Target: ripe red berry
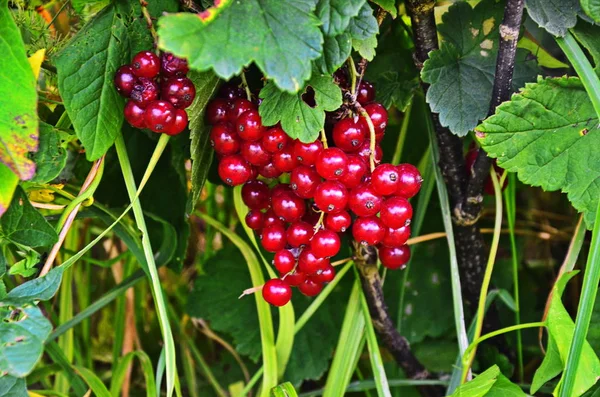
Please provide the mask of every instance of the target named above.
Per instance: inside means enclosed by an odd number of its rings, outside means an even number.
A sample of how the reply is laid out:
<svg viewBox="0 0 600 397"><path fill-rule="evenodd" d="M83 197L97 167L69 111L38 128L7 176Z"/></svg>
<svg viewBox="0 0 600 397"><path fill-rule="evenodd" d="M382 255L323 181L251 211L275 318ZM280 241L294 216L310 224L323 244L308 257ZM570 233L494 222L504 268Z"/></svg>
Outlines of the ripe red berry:
<svg viewBox="0 0 600 397"><path fill-rule="evenodd" d="M321 179L319 175L313 167L310 167L301 165L301 166L295 168L291 171L290 178L290 187L299 197L306 198L312 198Z"/></svg>
<svg viewBox="0 0 600 397"><path fill-rule="evenodd" d="M126 121L134 127L141 129L146 127L145 122L144 116L145 110L138 105L133 101L128 101L124 109L124 114Z"/></svg>
<svg viewBox="0 0 600 397"><path fill-rule="evenodd" d="M363 124L359 121L355 122L353 118L345 118L336 123L333 129L333 139L336 146L346 152L353 152L358 151L361 146L365 141L368 129L365 129Z"/></svg>
<svg viewBox="0 0 600 397"><path fill-rule="evenodd" d="M357 96L357 100L360 104L365 105L371 102L375 99L375 87L369 82L364 80L358 85Z"/></svg>
<svg viewBox="0 0 600 397"><path fill-rule="evenodd" d="M314 198L316 204L323 212L330 213L337 212L344 209L348 202L348 193L344 185L337 181L324 181L317 186Z"/></svg>
<svg viewBox="0 0 600 397"><path fill-rule="evenodd" d="M224 156L219 163L218 168L218 174L224 182L231 186L235 186L243 184L249 180L251 172L251 166L239 155Z"/></svg>
<svg viewBox="0 0 600 397"><path fill-rule="evenodd" d="M161 93L161 98L170 102L176 108L184 109L190 106L195 98L196 92L193 82L188 77L172 77L162 82Z"/></svg>
<svg viewBox="0 0 600 397"><path fill-rule="evenodd" d="M312 280L319 283L328 283L334 280L335 276L335 271L334 267L330 264L329 265L325 267L325 268L318 271L313 275L311 277Z"/></svg>
<svg viewBox="0 0 600 397"><path fill-rule="evenodd" d="M293 271L295 272L285 274L285 275L281 274L282 278L288 285L296 287L303 283L304 282L306 278L305 274L297 270Z"/></svg>
<svg viewBox="0 0 600 397"><path fill-rule="evenodd" d="M388 114L384 106L378 103L371 103L364 107L365 110L369 115L374 126L376 137L377 142L380 142L383 138L387 126L388 118ZM362 121L368 132L368 125L365 120Z"/></svg>
<svg viewBox="0 0 600 397"><path fill-rule="evenodd" d="M140 78L135 81L134 87L130 94L130 98L137 103L140 107L145 108L152 102L159 98L159 89L158 85L154 80L147 78Z"/></svg>
<svg viewBox="0 0 600 397"><path fill-rule="evenodd" d="M341 245L340 239L336 232L326 229L324 229L317 232L312 238L310 247L315 256L323 258L326 257L331 257L336 255L340 251Z"/></svg>
<svg viewBox="0 0 600 397"><path fill-rule="evenodd" d="M209 102L206 109L206 119L209 125L215 125L220 122L224 122L228 119L226 117L229 104L226 100L218 98Z"/></svg>
<svg viewBox="0 0 600 397"><path fill-rule="evenodd" d="M231 123L235 124L240 115L248 111L252 110L256 110L256 106L248 100L244 98L237 98L230 103L230 106L227 112L227 118Z"/></svg>
<svg viewBox="0 0 600 397"><path fill-rule="evenodd" d="M384 201L381 207L380 218L384 225L391 228L399 228L409 224L412 217L412 207L406 198L395 196Z"/></svg>
<svg viewBox="0 0 600 397"><path fill-rule="evenodd" d="M287 222L294 222L300 220L306 210L306 206L304 200L292 193L287 192L276 196L272 196L272 207L276 215L282 218Z"/></svg>
<svg viewBox="0 0 600 397"><path fill-rule="evenodd" d="M284 226L284 222L281 218L277 216L271 208L269 208L264 214L263 224L263 228L266 228L273 225Z"/></svg>
<svg viewBox="0 0 600 397"><path fill-rule="evenodd" d="M214 125L211 130L210 137L210 142L216 153L223 155L231 155L239 152L241 145L241 140L234 130L230 123L221 122Z"/></svg>
<svg viewBox="0 0 600 397"><path fill-rule="evenodd" d="M114 78L114 84L118 93L124 97L129 97L134 88L135 83L137 79L133 72L132 68L128 65L122 65L116 72Z"/></svg>
<svg viewBox="0 0 600 397"><path fill-rule="evenodd" d="M324 224L326 228L335 232L344 232L350 227L352 220L350 214L346 211L343 210L338 212L334 213L327 214L324 219Z"/></svg>
<svg viewBox="0 0 600 397"><path fill-rule="evenodd" d="M282 172L277 169L274 165L272 161L269 162L269 163L263 166L258 168L258 171L260 175L266 178L276 178L280 176Z"/></svg>
<svg viewBox="0 0 600 397"><path fill-rule="evenodd" d="M345 174L348 161L347 156L340 148L326 148L320 153L315 164L317 172L325 179L332 180L337 180Z"/></svg>
<svg viewBox="0 0 600 397"><path fill-rule="evenodd" d="M258 210L250 210L247 214L245 218L246 225L251 229L254 230L259 230L263 228L264 224L264 214Z"/></svg>
<svg viewBox="0 0 600 397"><path fill-rule="evenodd" d="M357 154L367 162L371 161L370 160L370 156L371 152L370 147L370 141L366 140L361 147L357 153ZM375 164L379 164L381 161L383 157L383 152L380 146L376 144L375 151Z"/></svg>
<svg viewBox="0 0 600 397"><path fill-rule="evenodd" d="M323 287L322 284L316 281L311 278L307 278L302 284L298 285L298 288L302 294L303 294L310 297L318 295L321 291Z"/></svg>
<svg viewBox="0 0 600 397"><path fill-rule="evenodd" d="M410 236L411 231L410 226L406 225L408 226L403 226L399 228L387 228L385 236L383 240L382 239L382 244L388 247L398 247L404 245L408 240Z"/></svg>
<svg viewBox="0 0 600 397"><path fill-rule="evenodd" d="M293 170L298 166L298 160L294 157L293 152L293 147L289 146L273 154L273 164L279 171L284 172L289 172Z"/></svg>
<svg viewBox="0 0 600 397"><path fill-rule="evenodd" d="M313 251L305 247L300 254L298 260L298 267L300 271L308 275L311 275L315 273L319 270L324 269L329 264L329 260L325 258L319 257L312 252Z"/></svg>
<svg viewBox="0 0 600 397"><path fill-rule="evenodd" d="M262 123L259 113L255 110L249 110L240 115L236 123L236 130L242 139L249 141L255 141L262 138L266 130Z"/></svg>
<svg viewBox="0 0 600 397"><path fill-rule="evenodd" d="M273 264L278 272L281 274L286 274L292 271L295 267L296 263L296 259L294 255L288 250L284 249L276 252L273 260Z"/></svg>
<svg viewBox="0 0 600 397"><path fill-rule="evenodd" d="M242 199L245 205L251 209L261 210L269 207L269 203L270 193L269 188L264 182L257 180L253 180L245 183L242 188L241 193Z"/></svg>
<svg viewBox="0 0 600 397"><path fill-rule="evenodd" d="M182 109L175 109L175 119L171 127L164 132L171 136L177 135L184 131L188 124L188 119L187 112Z"/></svg>
<svg viewBox="0 0 600 397"><path fill-rule="evenodd" d="M352 232L354 239L362 244L371 245L375 245L381 242L385 236L386 228L377 216L370 216L368 217L359 217L353 222Z"/></svg>
<svg viewBox="0 0 600 397"><path fill-rule="evenodd" d="M371 185L367 183L363 183L350 191L348 202L349 209L358 216L363 217L375 215L381 210L382 198L376 193Z"/></svg>
<svg viewBox="0 0 600 397"><path fill-rule="evenodd" d="M132 60L131 66L134 74L139 77L152 78L156 77L160 70L160 60L157 55L149 51L142 51L135 55Z"/></svg>
<svg viewBox="0 0 600 397"><path fill-rule="evenodd" d="M410 249L408 245L404 245L399 247L388 247L384 246L379 248L379 257L382 265L389 269L396 270L394 269L404 268L406 264L410 259Z"/></svg>
<svg viewBox="0 0 600 397"><path fill-rule="evenodd" d="M261 141L265 150L271 153L275 153L283 149L291 144L292 140L283 130L278 124L276 126L269 128L266 132Z"/></svg>
<svg viewBox="0 0 600 397"><path fill-rule="evenodd" d="M285 248L286 242L286 232L284 226L275 224L264 228L262 231L260 239L261 239L261 244L266 251L271 252L276 252Z"/></svg>
<svg viewBox="0 0 600 397"><path fill-rule="evenodd" d="M280 279L271 279L266 282L262 289L262 295L265 301L270 304L279 307L283 306L288 303L291 299L292 294L291 287L284 281Z"/></svg>
<svg viewBox="0 0 600 397"><path fill-rule="evenodd" d="M289 184L281 183L277 183L271 190L271 199L278 197L283 195L293 193Z"/></svg>
<svg viewBox="0 0 600 397"><path fill-rule="evenodd" d="M161 58L161 71L160 69L161 76L169 77L172 76L182 76L186 75L189 71L187 60L177 57L170 53L162 53Z"/></svg>
<svg viewBox="0 0 600 397"><path fill-rule="evenodd" d="M310 166L315 164L320 154L323 150L323 145L321 141L317 140L313 142L309 143L304 143L299 140L295 141L293 146L294 154L299 162L304 165L308 165Z"/></svg>
<svg viewBox="0 0 600 397"><path fill-rule="evenodd" d="M255 141L251 142L247 141L243 141L241 147L241 154L250 164L258 166L263 166L267 164L271 161L271 155L265 151L260 141Z"/></svg>
<svg viewBox="0 0 600 397"><path fill-rule="evenodd" d="M172 126L175 120L175 108L168 102L160 100L150 103L146 108L144 114L145 125L151 130L158 133L168 131Z"/></svg>
<svg viewBox="0 0 600 397"><path fill-rule="evenodd" d="M410 198L416 195L420 189L422 181L423 180L417 168L411 164L404 163L406 164L399 164L397 167L400 178L399 184L397 189L396 194L406 198Z"/></svg>
<svg viewBox="0 0 600 397"><path fill-rule="evenodd" d="M358 186L363 182L365 177L369 171L369 166L367 162L361 157L357 155L348 155L348 159L346 171L344 175L339 179L348 189L352 189Z"/></svg>
<svg viewBox="0 0 600 397"><path fill-rule="evenodd" d="M296 248L307 245L310 241L314 233L313 228L309 223L303 221L299 221L291 224L288 228L286 233L287 241L289 245Z"/></svg>
<svg viewBox="0 0 600 397"><path fill-rule="evenodd" d="M400 180L400 178L397 167L388 163L381 164L374 169L371 176L371 185L376 193L382 196L386 196L394 194L397 191Z"/></svg>

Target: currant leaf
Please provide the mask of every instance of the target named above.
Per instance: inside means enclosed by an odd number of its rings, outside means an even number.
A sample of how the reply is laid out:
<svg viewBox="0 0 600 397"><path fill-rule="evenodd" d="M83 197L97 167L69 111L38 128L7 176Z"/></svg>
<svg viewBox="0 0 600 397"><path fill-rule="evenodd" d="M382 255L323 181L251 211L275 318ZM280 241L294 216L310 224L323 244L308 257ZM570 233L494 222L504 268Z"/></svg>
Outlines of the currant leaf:
<svg viewBox="0 0 600 397"><path fill-rule="evenodd" d="M518 94L513 95L511 101L504 103L497 108L496 113L476 128L477 137L489 156L498 159L498 165L506 170L517 173L522 182L535 186L539 186L548 191L560 190L567 194L574 208L583 213L587 227L593 226L598 196L600 192L600 160L596 148L600 143L600 134L597 116L586 92L578 78L540 78L537 83L530 83Z"/></svg>
<svg viewBox="0 0 600 397"><path fill-rule="evenodd" d="M600 22L600 1L598 0L581 0L581 5L585 13L596 22Z"/></svg>
<svg viewBox="0 0 600 397"><path fill-rule="evenodd" d="M67 153L63 144L63 136L67 136L68 134L60 131L48 124L40 121L39 142L39 150L32 156L37 166L35 175L32 179L33 182L46 183L51 181L60 175L67 162Z"/></svg>
<svg viewBox="0 0 600 397"><path fill-rule="evenodd" d="M164 16L159 21L159 47L187 59L191 68L201 71L213 69L218 76L227 79L236 74L240 73L243 67L253 61L280 89L290 92L297 92L311 75L311 61L319 57L322 51L323 37L319 28L320 20L313 14L316 4L314 0L248 0L244 1L227 2L229 6L219 11L218 17L204 19L189 13L182 13Z"/></svg>
<svg viewBox="0 0 600 397"><path fill-rule="evenodd" d="M371 7L367 1L361 8L358 15L350 20L348 27L348 31L351 35L353 39L364 40L368 39L376 35L379 30L378 24Z"/></svg>
<svg viewBox="0 0 600 397"><path fill-rule="evenodd" d="M376 53L375 48L376 50L378 44L377 40L376 35L370 37L365 39L360 39L354 38L352 41L352 45L354 49L358 52L360 56L371 62L374 58Z"/></svg>
<svg viewBox="0 0 600 397"><path fill-rule="evenodd" d="M280 122L283 129L290 137L308 143L316 139L324 125L325 117L325 111L335 111L342 103L341 89L334 83L330 75L313 75L303 90L296 94L291 94L281 91L272 83L268 83L260 92L259 97L263 99L259 111L264 125L271 126ZM310 100L304 96L310 96L314 91L314 107Z"/></svg>
<svg viewBox="0 0 600 397"><path fill-rule="evenodd" d="M350 54L352 47L352 43L350 35L347 32L334 37L325 36L325 38L322 56L314 62L321 73L326 74L331 74L337 70L346 60Z"/></svg>
<svg viewBox="0 0 600 397"><path fill-rule="evenodd" d="M325 36L335 36L345 32L352 18L358 15L366 0L319 0L315 12L316 14L322 22L321 28Z"/></svg>
<svg viewBox="0 0 600 397"><path fill-rule="evenodd" d="M394 0L370 0L374 3L378 5L384 10L388 12L393 18L396 18L397 14L397 10L396 1Z"/></svg>
<svg viewBox="0 0 600 397"><path fill-rule="evenodd" d="M539 25L551 34L557 36L564 36L568 29L575 26L577 22L577 17L581 12L581 8L578 0L525 0L525 4L529 17Z"/></svg>

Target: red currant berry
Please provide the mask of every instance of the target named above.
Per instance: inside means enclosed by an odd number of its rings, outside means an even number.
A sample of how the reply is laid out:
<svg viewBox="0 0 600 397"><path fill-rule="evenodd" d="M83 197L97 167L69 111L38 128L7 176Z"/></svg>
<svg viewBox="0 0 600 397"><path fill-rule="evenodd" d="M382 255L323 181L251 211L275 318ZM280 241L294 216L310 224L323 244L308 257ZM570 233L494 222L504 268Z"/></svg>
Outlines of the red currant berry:
<svg viewBox="0 0 600 397"><path fill-rule="evenodd" d="M286 274L292 271L295 267L296 263L296 259L294 255L288 250L284 249L276 252L273 260L273 264L278 272L281 274Z"/></svg>
<svg viewBox="0 0 600 397"><path fill-rule="evenodd" d="M227 119L226 115L229 104L226 100L217 98L213 100L207 105L206 112L206 119L209 125L214 125L220 122L225 122Z"/></svg>
<svg viewBox="0 0 600 397"><path fill-rule="evenodd" d="M145 125L151 130L159 133L167 131L171 128L175 120L175 108L168 102L160 100L150 103L146 108L144 114Z"/></svg>
<svg viewBox="0 0 600 397"><path fill-rule="evenodd" d="M290 301L292 296L292 292L291 288L288 283L280 279L275 278L267 281L262 289L262 295L265 301L270 304L274 306L280 307L285 305Z"/></svg>
<svg viewBox="0 0 600 397"><path fill-rule="evenodd" d="M304 282L306 278L305 274L297 270L293 271L295 272L284 274L286 275L281 275L283 280L289 285L295 287L297 287Z"/></svg>
<svg viewBox="0 0 600 397"><path fill-rule="evenodd" d="M140 129L145 128L145 121L144 116L145 110L138 105L133 101L128 101L124 109L124 116L128 123L135 127Z"/></svg>
<svg viewBox="0 0 600 397"><path fill-rule="evenodd" d="M235 186L243 184L249 180L251 171L251 166L239 155L224 156L219 163L218 168L218 174L225 183L231 186Z"/></svg>
<svg viewBox="0 0 600 397"><path fill-rule="evenodd" d="M328 259L316 256L310 249L304 248L300 254L298 260L298 267L300 271L308 275L314 274L319 270L324 269L329 263Z"/></svg>
<svg viewBox="0 0 600 397"><path fill-rule="evenodd" d="M401 268L404 268L410 259L410 249L408 245L403 245L399 247L388 247L384 246L379 248L379 257L381 262L383 266L389 269L393 270Z"/></svg>
<svg viewBox="0 0 600 397"><path fill-rule="evenodd" d="M365 105L371 102L375 99L375 89L371 83L367 81L363 80L359 85L357 92L357 100L360 104Z"/></svg>
<svg viewBox="0 0 600 397"><path fill-rule="evenodd" d="M218 93L219 97L224 98L230 100L234 100L237 98L246 98L246 93L244 88L232 83L228 83L221 86Z"/></svg>
<svg viewBox="0 0 600 397"><path fill-rule="evenodd" d="M420 173L416 167L411 164L404 163L406 164L400 164L397 166L400 179L398 188L396 194L406 198L410 198L416 195L420 189L423 180Z"/></svg>
<svg viewBox="0 0 600 397"><path fill-rule="evenodd" d="M381 196L386 196L394 194L397 191L400 179L397 167L391 164L388 163L382 164L376 167L372 173L371 178L371 183L374 191Z"/></svg>
<svg viewBox="0 0 600 397"><path fill-rule="evenodd" d="M171 136L177 135L184 131L188 124L188 119L187 112L182 109L175 109L175 119L172 125L169 129L164 132Z"/></svg>
<svg viewBox="0 0 600 397"><path fill-rule="evenodd" d="M363 217L375 215L381 210L382 198L374 190L370 184L364 183L350 191L348 203L349 209L358 216Z"/></svg>
<svg viewBox="0 0 600 397"><path fill-rule="evenodd" d="M395 196L384 201L381 208L380 218L384 225L391 228L399 228L409 224L412 217L412 207L406 198Z"/></svg>
<svg viewBox="0 0 600 397"><path fill-rule="evenodd" d="M359 217L353 222L352 232L354 239L362 244L369 245L375 245L381 242L385 236L386 228L377 216L370 216L368 217Z"/></svg>
<svg viewBox="0 0 600 397"><path fill-rule="evenodd" d="M271 153L275 153L283 149L288 146L292 142L291 138L287 135L279 125L267 129L267 130L261 141L265 150Z"/></svg>
<svg viewBox="0 0 600 397"><path fill-rule="evenodd" d="M318 271L312 276L311 277L312 280L317 282L320 283L328 283L334 280L335 276L335 270L333 266L329 265L325 267L325 268Z"/></svg>
<svg viewBox="0 0 600 397"><path fill-rule="evenodd" d="M146 78L137 79L133 89L130 94L130 98L134 101L141 107L146 108L148 104L158 99L159 93L159 89L158 84L154 80Z"/></svg>
<svg viewBox="0 0 600 397"><path fill-rule="evenodd" d="M347 156L340 148L327 148L320 153L315 164L317 172L325 179L332 180L337 180L345 174L348 161Z"/></svg>
<svg viewBox="0 0 600 397"><path fill-rule="evenodd" d="M311 297L318 295L321 291L323 287L322 284L316 281L311 278L307 278L303 283L298 286L298 288L302 294Z"/></svg>
<svg viewBox="0 0 600 397"><path fill-rule="evenodd" d="M321 179L319 175L313 167L304 166L302 165L292 170L290 176L290 186L295 193L300 197L305 198L312 198Z"/></svg>
<svg viewBox="0 0 600 397"><path fill-rule="evenodd" d="M363 182L365 177L369 171L369 167L366 161L361 157L357 155L348 155L348 160L347 164L346 173L338 180L341 182L349 189L352 189L358 186Z"/></svg>
<svg viewBox="0 0 600 397"><path fill-rule="evenodd" d="M272 196L272 207L276 215L282 218L287 222L294 222L300 220L306 210L304 200L292 193L284 193L277 196Z"/></svg>
<svg viewBox="0 0 600 397"><path fill-rule="evenodd" d="M236 129L241 138L247 141L255 141L262 138L265 132L265 128L262 123L259 113L255 110L250 110L240 115L236 123Z"/></svg>
<svg viewBox="0 0 600 397"><path fill-rule="evenodd" d="M369 163L370 161L371 150L370 149L370 144L369 140L366 140L364 144L362 145L357 154L367 162ZM376 145L375 150L375 163L377 164L381 162L383 155L382 148L378 145Z"/></svg>
<svg viewBox="0 0 600 397"><path fill-rule="evenodd" d="M133 73L132 68L128 65L124 65L119 68L116 72L114 78L114 84L118 93L124 97L129 97L134 88L135 83L137 78Z"/></svg>
<svg viewBox="0 0 600 397"><path fill-rule="evenodd" d="M294 144L293 148L294 152L293 152L297 159L301 164L310 166L315 164L320 154L323 150L323 145L321 141L317 140L313 142L309 143L304 143L298 140Z"/></svg>
<svg viewBox="0 0 600 397"><path fill-rule="evenodd" d="M238 98L234 100L234 101L230 103L230 106L227 112L227 118L230 122L235 124L240 115L248 111L252 110L256 110L256 106L251 102L246 99L242 98Z"/></svg>
<svg viewBox="0 0 600 397"><path fill-rule="evenodd" d="M277 183L271 190L271 195L270 193L271 199L284 195L286 195L292 193L291 187L287 184L283 183Z"/></svg>
<svg viewBox="0 0 600 397"><path fill-rule="evenodd" d="M343 210L338 212L334 213L327 214L324 219L324 224L326 228L335 232L344 232L350 227L352 220L350 214L346 211Z"/></svg>
<svg viewBox="0 0 600 397"><path fill-rule="evenodd" d="M387 228L385 236L383 240L382 239L382 244L388 247L398 247L404 245L408 240L410 236L411 231L410 226L406 225L408 226L403 226L399 228Z"/></svg>
<svg viewBox="0 0 600 397"><path fill-rule="evenodd" d="M284 226L280 225L271 225L263 229L261 235L261 244L264 249L269 252L276 252L285 248L286 242L286 232Z"/></svg>
<svg viewBox="0 0 600 397"><path fill-rule="evenodd" d="M388 114L384 106L378 103L372 103L365 106L364 108L370 117L374 127L377 142L380 142L383 138L387 126L388 118ZM366 121L362 120L365 127L367 127L368 132L368 125Z"/></svg>
<svg viewBox="0 0 600 397"><path fill-rule="evenodd" d="M210 142L216 153L223 155L231 155L239 152L241 145L241 140L234 130L231 124L221 122L213 126L210 135Z"/></svg>
<svg viewBox="0 0 600 397"><path fill-rule="evenodd" d="M195 87L192 81L186 77L171 77L162 83L161 92L161 98L168 101L177 108L183 109L189 107L192 103L195 97L196 93Z"/></svg>
<svg viewBox="0 0 600 397"><path fill-rule="evenodd" d="M315 256L324 258L325 257L331 257L336 255L340 251L341 245L340 239L336 232L326 229L324 229L319 231L313 236L310 247Z"/></svg>
<svg viewBox="0 0 600 397"><path fill-rule="evenodd" d="M161 76L167 77L176 76L185 76L189 71L187 60L177 57L170 53L162 53L161 58L161 71L160 69Z"/></svg>
<svg viewBox="0 0 600 397"><path fill-rule="evenodd" d="M269 179L273 178L277 178L283 173L277 169L274 165L272 161L267 164L263 166L258 168L258 171L260 175L264 177Z"/></svg>
<svg viewBox="0 0 600 397"><path fill-rule="evenodd" d="M260 141L255 141L251 142L247 141L243 141L241 147L241 154L250 164L258 166L263 166L268 164L271 160L271 155L265 151Z"/></svg>
<svg viewBox="0 0 600 397"><path fill-rule="evenodd" d="M309 223L302 221L292 223L287 230L287 241L290 246L298 248L307 245L310 241L314 233L313 228Z"/></svg>
<svg viewBox="0 0 600 397"><path fill-rule="evenodd" d="M283 173L284 172L290 172L295 169L298 165L298 161L294 156L292 147L289 146L278 152L273 154L273 163L276 168Z"/></svg>
<svg viewBox="0 0 600 397"><path fill-rule="evenodd" d="M157 55L149 51L142 51L135 55L132 60L131 64L133 72L137 77L153 78L157 76L160 70L160 60Z"/></svg>
<svg viewBox="0 0 600 397"><path fill-rule="evenodd" d="M245 218L246 225L251 229L254 230L259 230L263 228L264 224L264 214L258 210L250 210L247 214Z"/></svg>
<svg viewBox="0 0 600 397"><path fill-rule="evenodd" d="M284 222L281 218L276 215L272 209L268 209L264 214L263 228L267 228L267 227L275 225L283 227L284 226Z"/></svg>
<svg viewBox="0 0 600 397"><path fill-rule="evenodd" d="M333 139L336 146L346 152L353 152L358 151L361 146L365 141L368 129L365 129L361 122L355 122L353 118L345 118L336 123L333 129Z"/></svg>
<svg viewBox="0 0 600 397"><path fill-rule="evenodd" d="M314 198L316 204L323 212L330 213L338 212L344 209L348 202L348 193L344 185L337 181L324 181L317 186Z"/></svg>
<svg viewBox="0 0 600 397"><path fill-rule="evenodd" d="M245 205L251 209L261 210L269 207L269 203L270 193L269 188L264 182L257 180L253 180L245 183L242 188L241 193L242 199Z"/></svg>

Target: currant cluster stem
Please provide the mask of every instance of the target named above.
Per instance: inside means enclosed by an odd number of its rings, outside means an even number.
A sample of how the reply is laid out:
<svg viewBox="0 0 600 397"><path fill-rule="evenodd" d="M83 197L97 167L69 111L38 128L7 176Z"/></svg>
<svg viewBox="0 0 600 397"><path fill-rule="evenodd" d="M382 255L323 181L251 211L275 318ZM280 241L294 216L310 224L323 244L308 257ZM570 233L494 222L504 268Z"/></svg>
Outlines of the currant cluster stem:
<svg viewBox="0 0 600 397"><path fill-rule="evenodd" d="M154 47L156 50L158 47L158 36L154 27L152 18L147 8L148 4L149 3L145 0L140 0L141 10L145 20L146 20L148 30L149 30L151 34L153 39Z"/></svg>
<svg viewBox="0 0 600 397"><path fill-rule="evenodd" d="M356 102L355 106L360 116L364 118L369 128L370 150L370 154L369 158L370 162L370 167L371 173L375 168L376 141L375 129L371 119L369 115L363 107L357 102Z"/></svg>

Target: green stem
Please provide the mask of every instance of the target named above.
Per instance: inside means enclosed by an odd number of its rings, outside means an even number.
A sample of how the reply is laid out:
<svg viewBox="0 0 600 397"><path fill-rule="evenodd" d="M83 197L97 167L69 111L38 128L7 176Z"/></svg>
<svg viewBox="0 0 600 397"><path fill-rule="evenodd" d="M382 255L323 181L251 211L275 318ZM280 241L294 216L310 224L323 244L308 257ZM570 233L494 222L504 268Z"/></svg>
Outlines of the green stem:
<svg viewBox="0 0 600 397"><path fill-rule="evenodd" d="M250 101L252 100L252 96L244 71L242 71L241 76L242 84L244 87L247 97L248 101Z"/></svg>
<svg viewBox="0 0 600 397"><path fill-rule="evenodd" d="M351 94L356 95L357 88L356 85L357 80L356 78L357 74L355 64L353 59L350 55L350 57L348 57L349 68L351 77L351 84L350 89L351 87Z"/></svg>
<svg viewBox="0 0 600 397"><path fill-rule="evenodd" d="M600 201L599 199L596 214L589 255L586 266L581 295L576 318L573 339L569 351L563 376L563 382L559 397L570 397L572 394L583 348L588 331L600 280ZM573 66L584 86L599 118L600 118L600 80L580 47L569 31L564 38L556 38L557 42Z"/></svg>
<svg viewBox="0 0 600 397"><path fill-rule="evenodd" d="M408 105L404 114L404 117L402 121L400 132L398 138L397 145L392 159L391 164L398 164L400 160L403 149L404 144L406 140L407 133L410 122L411 111L412 111L413 100L411 100Z"/></svg>
<svg viewBox="0 0 600 397"><path fill-rule="evenodd" d="M166 308L165 301L160 281L148 232L146 225L142 208L137 196L137 189L133 173L124 140L122 134L116 138L115 147L128 193L133 206L133 210L136 223L142 234L142 245L146 259L151 280L151 289L157 309L160 326L165 346L166 360L167 397L172 396L175 385L175 379L177 375L175 346Z"/></svg>

